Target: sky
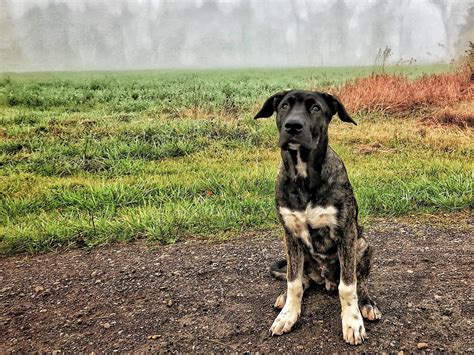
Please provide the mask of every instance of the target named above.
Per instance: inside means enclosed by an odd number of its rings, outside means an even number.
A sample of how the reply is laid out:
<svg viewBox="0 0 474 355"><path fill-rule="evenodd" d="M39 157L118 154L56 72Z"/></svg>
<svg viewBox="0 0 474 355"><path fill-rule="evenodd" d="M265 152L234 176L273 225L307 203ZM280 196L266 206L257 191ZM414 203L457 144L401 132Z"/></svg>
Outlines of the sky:
<svg viewBox="0 0 474 355"><path fill-rule="evenodd" d="M289 0L285 1L251 0L229 0L225 1L197 0L168 1L158 0L0 0L0 71L136 69L333 66L350 65L371 65L385 61L389 63L428 63L449 62L461 53L472 35L474 9L474 0ZM385 50L386 56L380 55Z"/></svg>

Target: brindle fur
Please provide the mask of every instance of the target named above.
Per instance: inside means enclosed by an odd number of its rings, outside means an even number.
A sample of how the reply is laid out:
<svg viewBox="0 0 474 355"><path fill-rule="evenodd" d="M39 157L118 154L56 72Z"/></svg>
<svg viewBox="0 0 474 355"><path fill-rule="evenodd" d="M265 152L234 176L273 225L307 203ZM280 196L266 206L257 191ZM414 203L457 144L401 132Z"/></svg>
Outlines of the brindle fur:
<svg viewBox="0 0 474 355"><path fill-rule="evenodd" d="M356 124L348 114L338 98L327 93L291 90L275 94L267 100L255 118L269 117L276 111L276 121L280 136L280 143L282 162L276 183L276 208L284 207L294 211L304 211L310 202L313 206L334 206L337 210L337 225L333 228L327 227L310 229L311 248L301 242L301 238L295 238L286 227L279 211L278 215L285 230L285 242L287 259L278 261L270 267L270 271L273 276L291 281L298 277L298 270L303 270L303 290L309 286L310 280L318 284L325 284L328 290L335 290L340 280L347 284L352 284L357 281L357 289L360 309L366 306L377 307L369 295L367 287L367 278L370 270L372 250L362 235L362 230L358 223L358 206L343 162L328 144L328 126L332 116L337 112L341 120ZM305 118L310 124L310 129L303 130L294 140L285 123L291 120L306 125ZM300 158L307 166L307 175L297 174L297 150L293 149L289 142L299 145ZM308 106L317 104L321 111L308 112ZM284 292L280 297L286 297Z"/></svg>

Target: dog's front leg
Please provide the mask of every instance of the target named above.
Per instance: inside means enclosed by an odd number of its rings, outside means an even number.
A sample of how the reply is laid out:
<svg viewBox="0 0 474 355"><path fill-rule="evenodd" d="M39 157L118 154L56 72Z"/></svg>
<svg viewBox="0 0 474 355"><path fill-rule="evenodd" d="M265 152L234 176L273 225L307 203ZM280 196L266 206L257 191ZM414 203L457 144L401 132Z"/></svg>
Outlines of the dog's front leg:
<svg viewBox="0 0 474 355"><path fill-rule="evenodd" d="M270 331L272 335L281 335L290 332L293 326L297 321L301 312L301 303L304 289L303 288L303 276L304 258L303 249L299 241L289 233L286 233L285 239L287 250L287 290L286 301L281 311L272 324Z"/></svg>
<svg viewBox="0 0 474 355"><path fill-rule="evenodd" d="M341 307L341 312L343 336L345 341L353 345L361 344L365 340L366 334L362 318L358 304L357 288L356 265L356 246L357 230L355 225L349 229L348 235L341 236L341 242L338 248L338 253L341 271L340 276L340 282L338 288Z"/></svg>

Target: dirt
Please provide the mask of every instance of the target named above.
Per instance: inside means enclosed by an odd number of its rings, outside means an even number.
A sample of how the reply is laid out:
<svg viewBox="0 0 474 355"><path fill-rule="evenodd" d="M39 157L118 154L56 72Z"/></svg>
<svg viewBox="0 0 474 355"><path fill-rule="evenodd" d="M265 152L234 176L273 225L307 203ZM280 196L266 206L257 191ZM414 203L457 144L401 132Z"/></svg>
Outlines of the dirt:
<svg viewBox="0 0 474 355"><path fill-rule="evenodd" d="M355 347L345 344L342 338L338 296L316 288L308 291L304 298L302 316L292 333L279 337L269 337L268 330L277 313L272 307L276 297L285 286L284 282L273 280L268 273L268 265L283 254L278 232L249 234L227 242L217 243L195 240L170 246L157 246L142 241L125 245L113 245L89 250L64 250L35 256L17 255L0 260L0 352L23 351L193 351L197 352L250 351L273 352L396 351L474 351L473 332L474 295L473 290L473 220L467 213L432 217L376 220L366 227L366 234L376 249L370 287L383 312L382 320L372 323L366 322L369 339L365 344Z"/></svg>

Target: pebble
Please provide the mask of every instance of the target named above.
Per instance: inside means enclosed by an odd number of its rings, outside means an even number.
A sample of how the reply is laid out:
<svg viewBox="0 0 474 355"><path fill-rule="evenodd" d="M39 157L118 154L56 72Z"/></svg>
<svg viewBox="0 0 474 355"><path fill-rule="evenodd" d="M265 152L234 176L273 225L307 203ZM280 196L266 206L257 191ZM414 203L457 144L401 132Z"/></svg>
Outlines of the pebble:
<svg viewBox="0 0 474 355"><path fill-rule="evenodd" d="M443 315L450 316L452 315L452 310L451 308L447 308L443 310L442 313Z"/></svg>
<svg viewBox="0 0 474 355"><path fill-rule="evenodd" d="M37 294L38 293L44 291L44 287L40 286L36 286L34 290Z"/></svg>
<svg viewBox="0 0 474 355"><path fill-rule="evenodd" d="M419 342L421 343L417 343L417 348L418 350L427 349L429 346L429 344L424 342Z"/></svg>

